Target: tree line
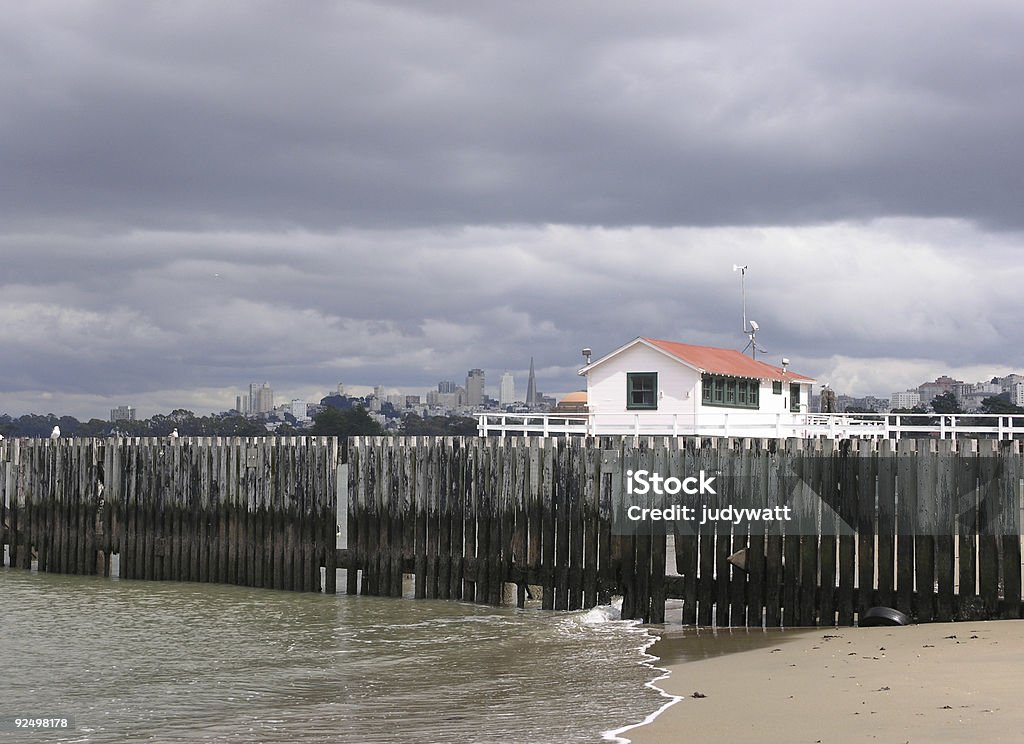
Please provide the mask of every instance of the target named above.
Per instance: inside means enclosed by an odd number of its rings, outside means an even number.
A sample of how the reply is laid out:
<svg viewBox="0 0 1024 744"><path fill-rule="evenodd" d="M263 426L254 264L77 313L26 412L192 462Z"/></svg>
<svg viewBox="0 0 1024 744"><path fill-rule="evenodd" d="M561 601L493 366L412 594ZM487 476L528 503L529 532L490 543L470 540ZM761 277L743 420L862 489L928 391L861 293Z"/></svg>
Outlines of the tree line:
<svg viewBox="0 0 1024 744"><path fill-rule="evenodd" d="M476 420L468 417L447 417L441 416L422 418L414 414L405 415L398 429L386 430L360 405L344 409L328 406L314 417L311 428L301 428L289 422L280 423L271 431L260 421L235 414L198 416L190 410L176 409L167 414L157 414L149 418L115 422L94 418L83 422L71 416L28 414L16 417L0 413L0 435L8 438L17 437L48 438L56 425L63 436L70 437L166 437L176 430L180 436L245 436L292 436L307 435L343 437L384 435L388 434L442 436L471 436L476 434Z"/></svg>

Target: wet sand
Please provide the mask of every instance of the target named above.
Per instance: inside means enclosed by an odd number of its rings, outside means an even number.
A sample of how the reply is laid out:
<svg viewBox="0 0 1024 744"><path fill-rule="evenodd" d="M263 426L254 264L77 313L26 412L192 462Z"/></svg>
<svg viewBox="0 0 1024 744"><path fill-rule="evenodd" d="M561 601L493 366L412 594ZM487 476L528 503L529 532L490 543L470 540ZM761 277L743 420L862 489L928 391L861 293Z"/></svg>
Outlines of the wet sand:
<svg viewBox="0 0 1024 744"><path fill-rule="evenodd" d="M619 734L638 744L670 742L822 742L1024 742L1024 620L894 627L825 629L778 631L669 631L649 650L671 674L656 685L681 699L650 723Z"/></svg>

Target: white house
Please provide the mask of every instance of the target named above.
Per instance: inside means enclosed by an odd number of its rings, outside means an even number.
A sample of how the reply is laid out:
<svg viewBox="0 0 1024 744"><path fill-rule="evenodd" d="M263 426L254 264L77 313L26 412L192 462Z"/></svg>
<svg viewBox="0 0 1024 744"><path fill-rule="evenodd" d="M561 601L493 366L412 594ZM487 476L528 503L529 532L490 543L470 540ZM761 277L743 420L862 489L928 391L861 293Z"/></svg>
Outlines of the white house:
<svg viewBox="0 0 1024 744"><path fill-rule="evenodd" d="M587 378L587 409L595 433L627 433L640 430L678 431L685 433L719 428L729 436L766 436L766 428L777 422L787 427L807 413L813 379L783 367L776 367L733 350L639 337L582 368L578 373Z"/></svg>
<svg viewBox="0 0 1024 744"><path fill-rule="evenodd" d="M951 415L917 417L905 414L812 413L808 407L813 379L788 369L788 364L778 367L750 358L739 351L639 337L578 370L587 379L586 391L567 395L552 412L542 413L477 412L479 435L600 436L628 435L649 436L711 436L769 438L900 438L903 434L936 436L941 439L970 435L992 436L1001 440L1024 436L1024 414L973 414L968 418Z"/></svg>

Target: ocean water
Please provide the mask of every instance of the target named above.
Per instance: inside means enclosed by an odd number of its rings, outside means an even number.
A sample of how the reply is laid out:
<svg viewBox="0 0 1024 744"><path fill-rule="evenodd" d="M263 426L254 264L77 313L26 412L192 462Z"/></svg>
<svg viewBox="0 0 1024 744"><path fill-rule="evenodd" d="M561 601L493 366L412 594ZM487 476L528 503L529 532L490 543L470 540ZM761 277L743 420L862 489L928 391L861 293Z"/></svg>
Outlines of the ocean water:
<svg viewBox="0 0 1024 744"><path fill-rule="evenodd" d="M480 606L463 602L288 593L219 585L138 581L54 575L0 567L0 740L82 742L544 742L591 742L616 739L610 732L643 721L665 704L665 698L649 683L661 674L644 652L654 637L638 624L616 620L609 608L561 613ZM74 728L28 732L10 728L13 716L73 718Z"/></svg>

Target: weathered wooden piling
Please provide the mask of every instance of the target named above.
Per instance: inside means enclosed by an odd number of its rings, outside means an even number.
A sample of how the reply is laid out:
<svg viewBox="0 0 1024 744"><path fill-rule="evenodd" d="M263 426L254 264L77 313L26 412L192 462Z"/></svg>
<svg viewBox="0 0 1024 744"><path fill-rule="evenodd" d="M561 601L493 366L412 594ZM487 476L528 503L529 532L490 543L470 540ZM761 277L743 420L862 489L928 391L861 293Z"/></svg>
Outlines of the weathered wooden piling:
<svg viewBox="0 0 1024 744"><path fill-rule="evenodd" d="M415 597L527 605L534 586L542 587L535 601L548 611L587 608L621 595L623 618L737 626L850 625L872 605L894 606L921 621L1021 617L1020 495L1024 470L1020 441L796 441L642 438L556 439L352 438L342 453L333 438L240 438L0 440L0 532L10 566L52 572L107 575L117 553L122 579L213 582L298 591L337 591L336 569L345 569L347 592L400 597L410 576ZM681 478L705 470L730 483L730 493L706 501L713 509L739 502L793 509L801 521L762 531L741 523L668 525L674 549L668 571L666 531L647 523L628 533L614 517L637 499L627 493L627 472L641 469ZM339 508L346 518L345 549L336 546Z"/></svg>
<svg viewBox="0 0 1024 744"><path fill-rule="evenodd" d="M336 566L335 530L337 444L325 438L66 439L52 440L0 440L0 473L2 534L12 566L30 568L35 555L38 571L78 574L110 573L110 554L119 554L120 575L123 579L208 581L253 586L319 591L321 565ZM284 562L293 573L283 575Z"/></svg>

